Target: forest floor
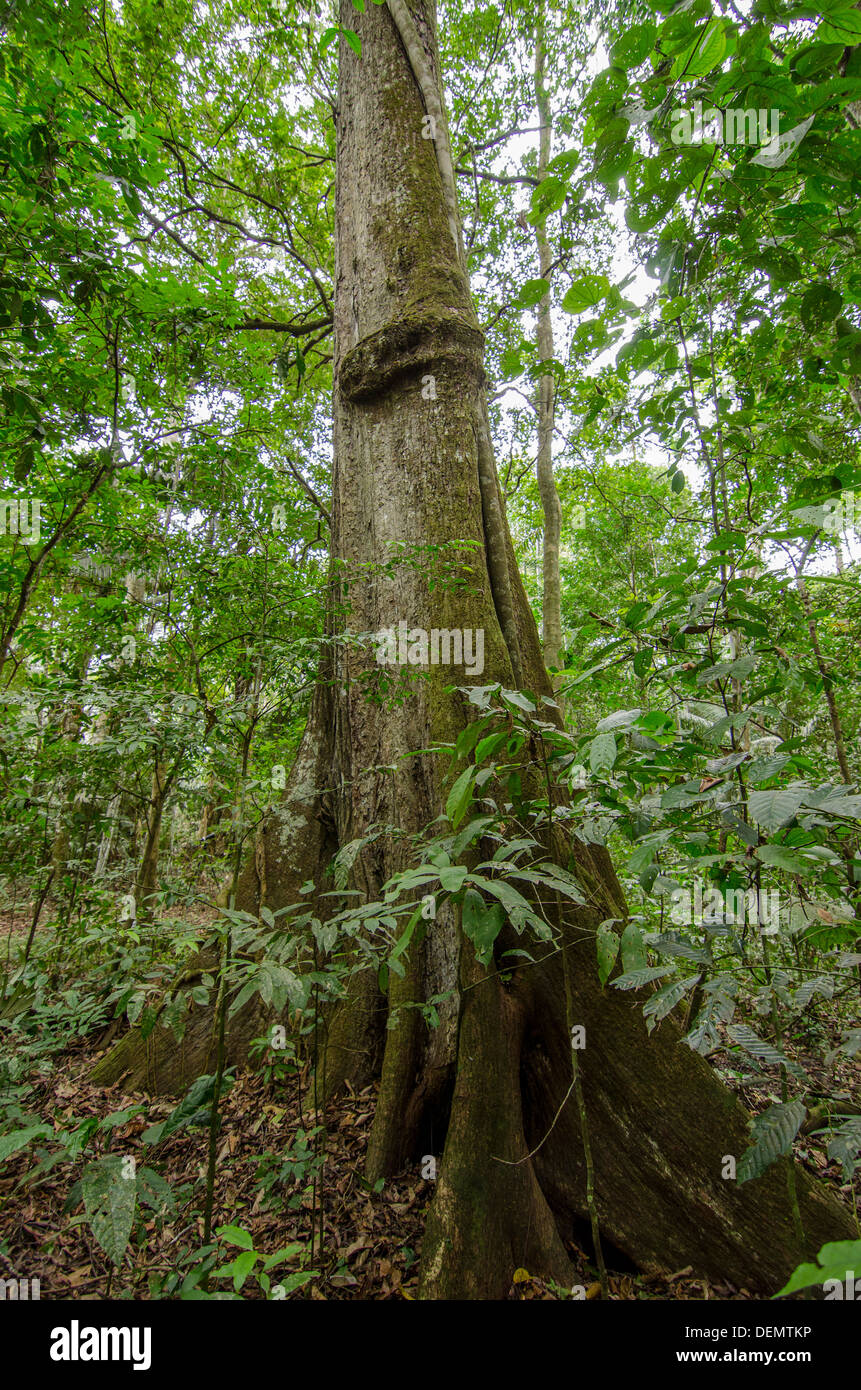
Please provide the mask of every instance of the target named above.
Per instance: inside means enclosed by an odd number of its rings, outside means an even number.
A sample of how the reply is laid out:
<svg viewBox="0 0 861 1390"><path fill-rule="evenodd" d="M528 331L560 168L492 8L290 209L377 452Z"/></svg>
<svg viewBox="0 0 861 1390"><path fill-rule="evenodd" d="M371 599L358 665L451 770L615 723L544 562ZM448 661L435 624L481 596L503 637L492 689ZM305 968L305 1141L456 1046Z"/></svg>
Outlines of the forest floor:
<svg viewBox="0 0 861 1390"><path fill-rule="evenodd" d="M433 1193L433 1183L422 1179L419 1164L373 1191L361 1176L374 1103L373 1087L329 1105L325 1115L325 1161L312 1188L313 1163L301 1146L314 1127L295 1075L282 1082L245 1069L224 1098L216 1167L214 1225L237 1225L251 1234L254 1249L268 1256L294 1242L311 1255L305 1266L319 1273L291 1298L382 1300L415 1297L424 1215ZM27 1110L60 1130L117 1116L99 1135L87 1158L110 1152L134 1157L138 1166L154 1166L170 1184L177 1198L175 1214L155 1220L147 1210L118 1271L95 1240L73 1184L85 1163L81 1157L37 1165L31 1148L6 1162L0 1182L0 1261L5 1276L40 1278L42 1299L150 1298L160 1296L160 1279L182 1271L183 1260L203 1244L202 1193L207 1160L208 1128L184 1126L152 1149L142 1139L148 1127L168 1116L178 1103L93 1085L88 1078L100 1050L90 1038L62 1057L48 1075L33 1075ZM611 1270L610 1287L614 1299L746 1299L748 1291L692 1278L690 1268L652 1277ZM796 1156L852 1206L852 1186L843 1182L840 1166L827 1158L825 1137L804 1133L796 1147ZM815 1088L859 1102L858 1067L848 1062L818 1077L816 1060L798 1049L792 1055L807 1068ZM727 1053L711 1058L752 1111L763 1109L774 1096L774 1079L733 1072ZM515 1300L556 1300L570 1295L520 1270L508 1296ZM577 1277L590 1299L600 1291L585 1251L570 1248ZM296 1255L272 1272L273 1283L300 1268ZM244 1299L265 1297L251 1277L241 1289ZM123 1123L117 1112L138 1110Z"/></svg>

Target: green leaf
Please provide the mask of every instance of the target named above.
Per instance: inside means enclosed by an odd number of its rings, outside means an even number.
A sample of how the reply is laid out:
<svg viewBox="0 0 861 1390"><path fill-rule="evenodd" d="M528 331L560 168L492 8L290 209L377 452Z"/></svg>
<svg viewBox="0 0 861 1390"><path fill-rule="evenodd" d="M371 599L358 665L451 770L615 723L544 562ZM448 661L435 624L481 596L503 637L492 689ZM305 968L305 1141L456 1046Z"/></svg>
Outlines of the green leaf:
<svg viewBox="0 0 861 1390"><path fill-rule="evenodd" d="M806 1116L806 1108L802 1102L795 1101L788 1103L775 1103L753 1120L751 1127L752 1144L741 1156L737 1169L737 1181L741 1183L757 1178L779 1157L791 1151L793 1142Z"/></svg>
<svg viewBox="0 0 861 1390"><path fill-rule="evenodd" d="M678 981L670 981L652 995L646 1002L643 1009L644 1018L661 1021L702 978L699 973Z"/></svg>
<svg viewBox="0 0 861 1390"><path fill-rule="evenodd" d="M750 163L770 169L780 169L791 157L814 122L815 113L787 132L781 132L779 136L751 159ZM773 277L780 283L778 276Z"/></svg>
<svg viewBox="0 0 861 1390"><path fill-rule="evenodd" d="M768 844L754 848L755 855L765 864L791 873L808 874L812 871L814 865L800 855L781 845Z"/></svg>
<svg viewBox="0 0 861 1390"><path fill-rule="evenodd" d="M596 943L599 979L602 987L606 984L617 958L620 947L620 940L619 936L608 923L602 923L596 931Z"/></svg>
<svg viewBox="0 0 861 1390"><path fill-rule="evenodd" d="M775 1298L834 1279L843 1284L847 1275L855 1276L855 1271L861 1268L861 1240L854 1241L831 1242L822 1246L817 1256L818 1265L805 1263L798 1266L784 1287L775 1294Z"/></svg>
<svg viewBox="0 0 861 1390"><path fill-rule="evenodd" d="M830 798L817 804L817 810L831 814L848 817L854 819L861 819L861 796L839 796Z"/></svg>
<svg viewBox="0 0 861 1390"><path fill-rule="evenodd" d="M643 710L639 708L624 710L618 710L603 719L596 725L596 729L599 733L621 727L628 728L643 714Z"/></svg>
<svg viewBox="0 0 861 1390"><path fill-rule="evenodd" d="M507 740L509 736L508 730L504 730L481 739L478 743L475 750L475 761L478 765L494 754Z"/></svg>
<svg viewBox="0 0 861 1390"><path fill-rule="evenodd" d="M652 51L657 33L657 26L653 23L648 22L635 25L626 30L613 46L611 52L611 60L614 65L629 68L639 66Z"/></svg>
<svg viewBox="0 0 861 1390"><path fill-rule="evenodd" d="M518 308L531 308L538 304L551 288L548 280L540 278L527 280L521 288L515 302Z"/></svg>
<svg viewBox="0 0 861 1390"><path fill-rule="evenodd" d="M638 989L673 972L673 967L661 966L663 967L650 967L626 971L613 981L613 987L624 990Z"/></svg>
<svg viewBox="0 0 861 1390"><path fill-rule="evenodd" d="M454 865L440 868L439 875L441 887L447 892L454 894L460 891L468 872L466 866Z"/></svg>
<svg viewBox="0 0 861 1390"><path fill-rule="evenodd" d="M623 970L627 972L648 968L648 961L646 948L641 930L636 923L629 922L625 927L621 937L621 947Z"/></svg>
<svg viewBox="0 0 861 1390"><path fill-rule="evenodd" d="M216 1234L223 1240L230 1244L235 1245L246 1251L253 1251L253 1238L246 1230L234 1225L226 1225L216 1229Z"/></svg>
<svg viewBox="0 0 861 1390"><path fill-rule="evenodd" d="M234 1289L238 1292L242 1287L255 1264L258 1257L255 1251L251 1249L243 1252L232 1262Z"/></svg>
<svg viewBox="0 0 861 1390"><path fill-rule="evenodd" d="M500 694L501 699L507 703L512 704L524 712L530 714L536 713L536 705L525 695L521 691L501 689Z"/></svg>
<svg viewBox="0 0 861 1390"><path fill-rule="evenodd" d="M86 1212L95 1239L116 1266L120 1265L128 1245L132 1229L136 1197L136 1182L134 1177L124 1177L124 1159L118 1155L111 1155L88 1165L82 1176L81 1187Z"/></svg>
<svg viewBox="0 0 861 1390"><path fill-rule="evenodd" d="M610 293L611 285L605 274L582 271L564 296L562 302L562 309L569 313L576 314L596 306Z"/></svg>
<svg viewBox="0 0 861 1390"><path fill-rule="evenodd" d="M205 1075L197 1078L192 1084L184 1098L165 1121L149 1127L142 1136L144 1144L150 1145L157 1144L177 1129L198 1118L201 1111L211 1099L214 1091L215 1076ZM223 1089L227 1089L224 1078Z"/></svg>
<svg viewBox="0 0 861 1390"><path fill-rule="evenodd" d="M707 543L706 550L721 552L737 549L744 549L746 545L746 538L744 532L732 530L723 530Z"/></svg>
<svg viewBox="0 0 861 1390"><path fill-rule="evenodd" d="M176 1208L169 1184L158 1174L151 1169L145 1167L137 1169L137 1194L139 1202L143 1205L147 1206L160 1215L172 1212Z"/></svg>
<svg viewBox="0 0 861 1390"><path fill-rule="evenodd" d="M33 1138L51 1135L54 1131L47 1125L37 1125L18 1130L6 1135L0 1136L0 1162L6 1161L10 1156L26 1146Z"/></svg>
<svg viewBox="0 0 861 1390"><path fill-rule="evenodd" d="M757 1059L771 1065L782 1065L795 1076L804 1076L803 1071L796 1063L792 1062L780 1051L771 1044L764 1041L747 1025L737 1024L729 1027L727 1031L731 1040Z"/></svg>
<svg viewBox="0 0 861 1390"><path fill-rule="evenodd" d="M852 1117L842 1124L828 1143L827 1151L829 1159L839 1161L843 1170L844 1181L850 1181L861 1160L861 1118Z"/></svg>
<svg viewBox="0 0 861 1390"><path fill-rule="evenodd" d="M848 7L839 11L829 13L817 29L815 36L816 41L831 44L840 44L846 47L858 45L861 41L861 13L856 9Z"/></svg>
<svg viewBox="0 0 861 1390"><path fill-rule="evenodd" d="M675 61L670 74L672 81L706 75L721 62L727 50L727 39L720 21L712 21L704 26L698 33L693 44L681 52Z"/></svg>
<svg viewBox="0 0 861 1390"><path fill-rule="evenodd" d="M779 789L753 792L749 793L748 806L751 819L768 831L775 831L792 820L805 798L807 788L790 787Z"/></svg>
<svg viewBox="0 0 861 1390"><path fill-rule="evenodd" d="M476 768L471 766L464 769L456 780L449 794L446 804L446 815L455 830L464 817L472 799Z"/></svg>
<svg viewBox="0 0 861 1390"><path fill-rule="evenodd" d="M589 761L592 772L596 772L603 768L612 769L617 757L617 747L615 738L611 732L598 734L590 744Z"/></svg>
<svg viewBox="0 0 861 1390"><path fill-rule="evenodd" d="M628 860L625 867L628 872L635 875L644 871L651 863L660 844L650 840L637 845Z"/></svg>
<svg viewBox="0 0 861 1390"><path fill-rule="evenodd" d="M501 903L487 904L480 894L471 888L465 895L462 910L462 926L465 936L474 943L478 961L487 968L491 965L493 958L493 945L504 924L505 916Z"/></svg>
<svg viewBox="0 0 861 1390"><path fill-rule="evenodd" d="M729 676L740 679L750 674L756 668L758 657L749 654L732 661L709 666L696 674L697 684L702 684Z"/></svg>
<svg viewBox="0 0 861 1390"><path fill-rule="evenodd" d="M531 209L527 220L534 225L543 221L562 207L568 195L568 183L553 175L549 175L534 189L531 200Z"/></svg>
<svg viewBox="0 0 861 1390"><path fill-rule="evenodd" d="M522 930L526 924L542 925L529 903L512 885L503 880L483 878L473 875L473 880L485 891L490 893L498 899L517 930Z"/></svg>
<svg viewBox="0 0 861 1390"><path fill-rule="evenodd" d="M803 325L808 332L817 332L826 327L836 318L842 307L843 297L826 283L819 282L809 286L805 293L800 308L800 316Z"/></svg>

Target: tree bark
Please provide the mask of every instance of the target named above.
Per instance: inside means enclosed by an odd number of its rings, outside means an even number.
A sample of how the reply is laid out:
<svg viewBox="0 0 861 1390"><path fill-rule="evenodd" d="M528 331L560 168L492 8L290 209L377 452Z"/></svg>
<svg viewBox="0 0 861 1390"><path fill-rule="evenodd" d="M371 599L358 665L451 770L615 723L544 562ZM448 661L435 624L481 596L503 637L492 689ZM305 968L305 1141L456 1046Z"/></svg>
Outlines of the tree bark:
<svg viewBox="0 0 861 1390"><path fill-rule="evenodd" d="M334 645L283 801L263 834L264 881L270 907L293 901L303 879L317 878L336 848L386 826L357 856L349 886L376 900L385 881L406 863L405 837L437 818L446 800L440 759L412 751L455 740L471 709L457 685L477 682L455 667L381 667L365 635L393 627L484 630L485 669L478 681L552 694L536 627L515 563L487 432L483 350L447 196L445 164L428 138L427 77L439 88L435 17L429 0L409 0L413 32L403 37L389 9L370 6L360 15L344 0L342 21L362 39L361 58L342 41L337 147L333 524L333 605L354 639ZM329 1022L317 1073L323 1093L381 1080L366 1165L369 1177L387 1176L427 1153L443 1154L422 1252L421 1292L424 1298L504 1299L517 1266L564 1282L572 1277L565 1240L588 1235L582 1137L571 1091L572 1067L561 953L554 949L538 964L485 971L462 936L456 910L444 905L386 998L372 972L354 975L346 998ZM771 1293L799 1259L782 1175L775 1169L741 1188L720 1178L723 1155L746 1147L745 1112L668 1020L649 1038L638 999L599 988L593 935L603 917L625 915L623 896L605 851L578 844L566 849L589 904L557 918L587 1046L579 1055L595 1168L596 1197L604 1238L644 1269L691 1264L697 1272ZM800 1203L811 1245L851 1233L843 1209L799 1174ZM401 1009L396 1027L385 1027L393 1007L445 994L437 1028L427 1028L418 1009ZM247 909L260 901L259 852L247 864L236 902ZM246 1012L235 1018L229 1058L242 1060L252 1025ZM168 1047L161 1043L163 1073L176 1079ZM439 582L442 558L459 585ZM524 940L502 933L498 951ZM135 1076L131 1043L122 1061ZM112 1076L110 1056L101 1065L102 1080Z"/></svg>

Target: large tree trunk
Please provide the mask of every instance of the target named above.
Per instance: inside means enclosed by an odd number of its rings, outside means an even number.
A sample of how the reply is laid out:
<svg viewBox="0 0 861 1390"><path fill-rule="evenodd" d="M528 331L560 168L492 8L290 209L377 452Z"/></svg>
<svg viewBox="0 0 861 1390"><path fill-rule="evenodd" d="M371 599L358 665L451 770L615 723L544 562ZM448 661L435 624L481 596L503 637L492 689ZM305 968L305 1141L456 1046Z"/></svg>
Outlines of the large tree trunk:
<svg viewBox="0 0 861 1390"><path fill-rule="evenodd" d="M333 527L335 606L356 636L394 627L484 629L486 670L472 680L458 668L380 668L374 645L343 642L321 681L288 791L263 836L265 867L250 861L240 887L240 905L253 906L263 877L270 907L290 901L304 878L318 878L332 851L379 825L414 832L438 816L445 802L440 759L410 752L454 739L470 715L456 684L496 682L551 694L536 627L516 567L489 444L480 334L458 250L459 234L446 175L447 136L440 122L435 21L429 0L393 0L358 15L345 0L342 21L362 38L361 58L342 42L337 185ZM478 965L451 907L442 907L404 975L382 996L374 973L358 974L329 1025L319 1071L325 1092L381 1079L367 1165L374 1179L445 1145L421 1258L424 1297L504 1298L517 1266L564 1281L572 1274L563 1241L583 1232L587 1213L581 1125L570 1091L573 1066L560 951L502 978ZM579 845L572 862L590 905L558 920L573 983L576 1021L586 1027L586 1049L579 1054L596 1174L596 1200L605 1238L644 1269L690 1264L701 1273L771 1292L800 1258L786 1200L786 1176L777 1169L741 1188L721 1178L722 1157L746 1146L745 1113L668 1020L648 1038L638 1000L600 990L593 933L603 917L624 915L624 900L606 853ZM403 837L381 833L357 857L350 886L375 899L387 878L404 865ZM809 1245L850 1232L841 1209L799 1173L800 1203ZM427 1028L418 1009L401 1009L397 1027L386 1029L388 1011L404 1002L448 993L438 1028ZM447 564L463 566L461 588L435 582L433 553L412 564L412 547L446 547ZM242 1060L249 1038L248 1016L239 1015L231 1042L231 1060ZM162 1075L177 1083L170 1047L160 1042ZM385 682L410 680L405 699L388 699ZM99 1070L104 1081L118 1073L108 1057ZM136 1075L131 1044L120 1061Z"/></svg>

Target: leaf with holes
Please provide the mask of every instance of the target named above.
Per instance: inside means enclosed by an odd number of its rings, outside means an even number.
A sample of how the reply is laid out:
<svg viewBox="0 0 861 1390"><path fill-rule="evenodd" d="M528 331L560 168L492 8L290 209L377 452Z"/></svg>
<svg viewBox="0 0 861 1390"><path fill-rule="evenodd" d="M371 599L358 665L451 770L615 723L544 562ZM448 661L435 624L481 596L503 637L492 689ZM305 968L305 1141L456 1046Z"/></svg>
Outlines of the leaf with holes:
<svg viewBox="0 0 861 1390"><path fill-rule="evenodd" d="M611 285L606 275L600 273L582 272L563 297L562 304L563 310L572 314L576 314L596 306L610 293Z"/></svg>
<svg viewBox="0 0 861 1390"><path fill-rule="evenodd" d="M110 1155L88 1165L82 1177L81 1190L88 1219L96 1240L115 1265L119 1267L129 1242L133 1221L136 1198L136 1179L132 1176L123 1176L126 1169L124 1159L118 1155Z"/></svg>
<svg viewBox="0 0 861 1390"><path fill-rule="evenodd" d="M646 949L641 930L635 923L629 922L624 928L621 938L621 949L623 969L627 972L648 968L648 961Z"/></svg>

